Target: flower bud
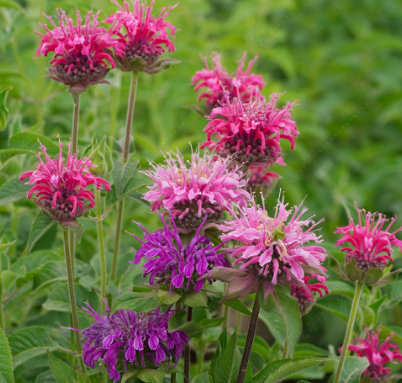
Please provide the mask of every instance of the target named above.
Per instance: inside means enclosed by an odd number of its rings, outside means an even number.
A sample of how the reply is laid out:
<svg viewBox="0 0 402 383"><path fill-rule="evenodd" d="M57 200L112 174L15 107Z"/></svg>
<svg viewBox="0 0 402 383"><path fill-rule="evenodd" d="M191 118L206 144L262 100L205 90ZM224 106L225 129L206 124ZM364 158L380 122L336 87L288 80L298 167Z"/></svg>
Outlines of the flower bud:
<svg viewBox="0 0 402 383"><path fill-rule="evenodd" d="M94 135L91 144L87 147L82 157L90 158L93 165L98 166L91 169L92 173L98 176L104 175L110 172L113 168L112 153L109 147L106 142L106 136L103 137L102 141L98 144L95 133Z"/></svg>

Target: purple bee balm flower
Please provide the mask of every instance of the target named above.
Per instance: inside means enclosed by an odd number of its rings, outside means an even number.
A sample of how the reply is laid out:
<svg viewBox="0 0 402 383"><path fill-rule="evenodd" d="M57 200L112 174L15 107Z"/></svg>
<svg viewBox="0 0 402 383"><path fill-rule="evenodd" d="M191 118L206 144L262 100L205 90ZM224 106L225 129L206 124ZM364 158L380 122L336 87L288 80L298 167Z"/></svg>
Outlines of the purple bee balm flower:
<svg viewBox="0 0 402 383"><path fill-rule="evenodd" d="M246 206L246 200L251 197L248 192L243 189L247 182L243 177L242 173L237 166L231 166L230 160L206 153L202 157L198 150L191 157L191 161L187 166L181 153L177 152L174 156L170 153L165 158L165 165L150 164L155 169L143 172L152 179L155 183L144 196L145 200L153 202L152 211L164 209L171 211L178 227L182 229L192 230L198 228L201 223L212 224L221 221L224 211L229 209L231 202L237 203L241 206Z"/></svg>
<svg viewBox="0 0 402 383"><path fill-rule="evenodd" d="M176 313L172 308L161 314L160 308L147 313L138 313L127 310L120 310L112 314L105 300L106 310L101 317L87 302L88 308L82 308L95 318L96 322L85 330L72 329L80 332L85 341L83 345L83 357L85 364L91 368L95 367L96 362L106 365L110 377L115 382L120 378L120 374L133 367L150 368L157 368L161 363L167 362L168 370L176 366L184 348L184 344L189 342L187 334L181 331L170 332L168 328L168 321Z"/></svg>
<svg viewBox="0 0 402 383"><path fill-rule="evenodd" d="M183 292L183 291L197 291L201 290L204 284L204 279L208 279L211 284L213 279L210 276L211 270L215 267L220 266L225 268L231 265L224 255L229 253L233 250L227 250L221 253L217 252L224 243L214 247L210 239L199 234L205 219L188 245L183 245L177 230L174 219L172 217L173 229L168 229L161 213L160 215L164 228L151 234L139 224L140 227L145 231L143 240L139 239L133 234L131 235L143 244L136 253L134 262L130 263L138 264L143 257L147 260L143 268L144 276L149 275L149 283L152 285L157 284L162 288L169 287L169 291ZM203 275L206 278L200 279Z"/></svg>
<svg viewBox="0 0 402 383"><path fill-rule="evenodd" d="M310 218L301 221L301 217L308 209L301 209L302 204L292 209L286 210L288 204L284 204L284 199L279 199L274 217L270 217L265 209L253 203L252 207L240 208L237 215L233 209L231 214L236 218L219 226L220 230L227 233L220 236L223 241L230 240L237 241L242 244L236 247L231 256L237 259L233 264L241 264L240 269L226 269L219 267L212 270L212 277L229 283L225 300L244 297L257 291L262 287L265 293L265 298L274 291L275 285L282 284L293 286L302 286L307 292L308 288L303 279L306 275L315 275L320 282L324 282L326 277L325 270L321 263L326 259L325 248L307 244L311 241L318 243L322 241L320 236L316 235L313 230L322 220L316 223ZM304 231L303 227L310 227Z"/></svg>

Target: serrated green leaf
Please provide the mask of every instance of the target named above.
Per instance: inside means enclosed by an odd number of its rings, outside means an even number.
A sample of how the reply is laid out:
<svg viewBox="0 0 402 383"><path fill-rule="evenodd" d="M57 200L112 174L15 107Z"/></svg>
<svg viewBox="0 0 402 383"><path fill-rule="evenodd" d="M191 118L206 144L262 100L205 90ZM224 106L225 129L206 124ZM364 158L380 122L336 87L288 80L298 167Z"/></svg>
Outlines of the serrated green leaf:
<svg viewBox="0 0 402 383"><path fill-rule="evenodd" d="M4 166L8 161L16 156L21 154L25 154L29 153L29 150L23 149L1 149L0 152L0 168Z"/></svg>
<svg viewBox="0 0 402 383"><path fill-rule="evenodd" d="M27 185L20 181L18 177L16 177L4 183L0 188L0 206L17 201L22 198L26 198L29 190L30 190L31 186Z"/></svg>
<svg viewBox="0 0 402 383"><path fill-rule="evenodd" d="M0 91L0 131L4 130L6 126L8 119L9 111L6 105L6 104L8 93L12 88L11 86ZM0 0L3 1L5 0ZM1 2L0 5L1 7Z"/></svg>
<svg viewBox="0 0 402 383"><path fill-rule="evenodd" d="M252 351L257 354L258 354L266 361L268 361L270 352L270 347L266 340L257 335L255 335L254 340L252 346ZM247 334L239 334L238 337L238 346L244 348L246 342Z"/></svg>
<svg viewBox="0 0 402 383"><path fill-rule="evenodd" d="M50 369L39 374L36 378L35 383L57 383L54 378L52 372L51 373Z"/></svg>
<svg viewBox="0 0 402 383"><path fill-rule="evenodd" d="M236 331L229 339L226 347L223 351L222 356L216 365L214 373L214 383L234 383L236 382L239 371L241 359L241 355L239 350L237 346L237 336Z"/></svg>
<svg viewBox="0 0 402 383"><path fill-rule="evenodd" d="M309 368L335 360L332 358L301 357L292 359L287 359L276 361L270 363L253 378L253 383L276 383L281 381L294 374Z"/></svg>
<svg viewBox="0 0 402 383"><path fill-rule="evenodd" d="M242 300L238 299L235 299L231 300L223 302L223 304L234 309L239 312L246 315L251 316L251 312L243 302Z"/></svg>
<svg viewBox="0 0 402 383"><path fill-rule="evenodd" d="M48 232L49 229L56 225L57 222L51 218L50 218L39 212L34 221L31 227L28 243L28 249L27 251L29 254L39 239Z"/></svg>
<svg viewBox="0 0 402 383"><path fill-rule="evenodd" d="M13 364L15 368L29 359L44 354L49 350L53 350L59 347L57 342L51 339L44 328L34 326L36 327L30 327L24 328L13 333L9 337L9 342L13 357Z"/></svg>
<svg viewBox="0 0 402 383"><path fill-rule="evenodd" d="M206 293L202 291L199 291L186 295L183 297L182 301L185 306L192 307L201 307L209 309L208 308L208 297Z"/></svg>
<svg viewBox="0 0 402 383"><path fill-rule="evenodd" d="M0 327L0 383L14 383L13 369L12 356L9 344L7 338L4 333Z"/></svg>
<svg viewBox="0 0 402 383"><path fill-rule="evenodd" d="M137 375L136 376L139 380L145 383L162 383L165 375L164 371L152 369L141 369Z"/></svg>
<svg viewBox="0 0 402 383"><path fill-rule="evenodd" d="M77 383L78 373L64 362L57 358L48 351L48 357L50 368L55 379L57 383Z"/></svg>
<svg viewBox="0 0 402 383"><path fill-rule="evenodd" d="M202 320L200 324L201 324L202 328L205 330L209 328L218 327L222 324L225 318L223 316L222 318L218 318L206 319Z"/></svg>
<svg viewBox="0 0 402 383"><path fill-rule="evenodd" d="M161 304L165 304L170 305L175 303L181 299L181 295L178 294L172 291L172 292L160 289L158 292L159 301Z"/></svg>
<svg viewBox="0 0 402 383"><path fill-rule="evenodd" d="M203 327L199 324L192 321L185 321L184 323L180 324L180 319L184 319L180 317L178 320L169 321L169 329L171 332L174 331L183 331L187 334L189 338L198 338L202 335L203 331Z"/></svg>
<svg viewBox="0 0 402 383"><path fill-rule="evenodd" d="M45 263L34 275L33 289L36 290L44 287L56 281L62 281L67 279L67 274L65 265L52 261Z"/></svg>
<svg viewBox="0 0 402 383"><path fill-rule="evenodd" d="M350 356L346 358L342 370L339 380L339 382L346 383L359 383L362 372L368 367L369 363L366 357L362 357ZM330 377L329 383L333 383L334 379L337 367L335 367L335 373Z"/></svg>
<svg viewBox="0 0 402 383"><path fill-rule="evenodd" d="M283 345L285 341L286 337L286 333L284 323L280 316L273 312L269 313L263 310L260 310L259 319L265 324L272 335L278 343L278 344Z"/></svg>
<svg viewBox="0 0 402 383"><path fill-rule="evenodd" d="M112 312L123 309L138 312L142 312L146 313L155 309L159 306L159 300L158 296L154 293L150 292L145 293L125 292L115 300L112 307Z"/></svg>
<svg viewBox="0 0 402 383"><path fill-rule="evenodd" d="M114 166L112 172L111 172L114 182L116 197L119 198L125 191L126 187L133 175L136 170L138 165L138 161L133 162L129 162L123 165L119 160L114 160Z"/></svg>

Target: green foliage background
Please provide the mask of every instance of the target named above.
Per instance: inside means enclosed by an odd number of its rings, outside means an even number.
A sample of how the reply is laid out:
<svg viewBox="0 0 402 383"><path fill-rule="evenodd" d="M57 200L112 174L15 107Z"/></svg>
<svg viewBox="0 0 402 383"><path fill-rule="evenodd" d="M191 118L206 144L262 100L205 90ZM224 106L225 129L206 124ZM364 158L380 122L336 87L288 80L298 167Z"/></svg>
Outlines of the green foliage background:
<svg viewBox="0 0 402 383"><path fill-rule="evenodd" d="M138 159L142 168L148 168L148 161L162 161L161 152L178 149L188 155L190 151L189 141L195 147L204 140L205 121L194 112L183 107L196 103L197 95L189 85L192 77L203 65L199 55L208 56L212 50L220 52L225 66L233 72L236 62L246 50L250 56L260 55L253 71L262 74L267 84L263 92L266 97L275 92L287 92L281 97L282 102L300 100L293 113L300 133L294 152L285 145L287 167L274 167L282 177L280 184L290 204L297 204L308 194L305 204L317 218L325 217L322 233L330 248L337 238L333 234L336 227L346 223L346 213L354 210L353 201L364 209L402 217L401 187L402 183L402 70L402 3L396 0L379 1L373 0L184 0L169 17L169 21L180 29L176 36L176 51L169 56L182 61L168 71L154 76L140 75L133 131L134 140L133 159ZM10 113L8 126L0 134L0 149L8 148L10 136L27 130L44 135L57 143L57 133L65 140L70 136L72 101L64 87L44 77L49 58L33 59L39 40L34 31L41 31L38 21L45 23L42 12L53 15L58 7L73 15L76 6L82 11L102 9L101 19L116 8L107 0L87 1L19 0L14 7L6 7L6 2L0 1L0 89L11 86L8 102ZM109 76L110 85L96 85L82 96L79 145L82 153L95 131L99 139L104 135L115 136L118 141L123 136L130 75L112 71ZM12 263L25 253L31 224L36 212L28 200L0 207L0 233L11 239L16 235L17 243L9 252ZM338 348L342 343L345 326L342 320L327 312L322 316L316 307L305 319L304 340L326 348L329 343ZM67 320L65 314L45 312L41 307L49 291L43 290L43 294L15 306L7 321L17 328L41 321L49 325ZM149 207L137 201L126 202L124 229L141 233L131 220L140 221L152 229L158 228L158 217L149 213ZM9 162L0 168L0 184L32 168L36 158L27 155ZM77 251L83 267L96 253L96 227L89 227ZM61 254L61 233L54 230L47 238L37 243L35 250L52 249ZM381 323L402 326L401 307L397 305L381 314ZM109 252L113 249L115 215L111 214L105 222L106 241ZM129 235L122 235L122 254L131 252L136 243ZM166 0L158 0L154 11L171 4ZM402 264L399 253L394 268ZM115 142L116 156L120 147Z"/></svg>

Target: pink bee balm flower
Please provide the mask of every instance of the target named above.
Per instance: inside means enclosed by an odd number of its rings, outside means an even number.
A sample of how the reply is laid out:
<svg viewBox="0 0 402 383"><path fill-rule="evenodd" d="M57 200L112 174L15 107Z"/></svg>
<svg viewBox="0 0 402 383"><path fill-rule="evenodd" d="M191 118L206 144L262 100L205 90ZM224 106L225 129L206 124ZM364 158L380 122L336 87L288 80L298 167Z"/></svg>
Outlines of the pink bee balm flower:
<svg viewBox="0 0 402 383"><path fill-rule="evenodd" d="M215 223L221 220L224 210L228 210L232 201L242 206L246 206L246 200L251 197L248 192L243 189L247 181L242 178L242 173L237 166L231 168L229 160L205 153L202 157L198 151L191 155L191 160L187 167L181 152L175 154L169 153L165 158L165 164L161 165L151 164L154 170L145 171L144 174L148 175L155 183L145 195L144 199L153 202L152 211L164 209L171 211L178 227L182 229L197 229L208 215L206 224Z"/></svg>
<svg viewBox="0 0 402 383"><path fill-rule="evenodd" d="M276 185L279 179L279 175L277 173L269 171L264 171L264 168L259 166L251 166L250 169L254 170L251 174L250 178L248 180L246 189L251 193L261 193L264 197L268 196Z"/></svg>
<svg viewBox="0 0 402 383"><path fill-rule="evenodd" d="M373 383L388 382L388 375L390 375L391 369L384 366L389 362L395 364L402 362L402 355L397 345L389 342L392 338L394 334L392 333L385 341L380 344L379 337L380 329L376 331L365 329L367 335L366 339L357 339L347 348L355 353L360 357L367 357L370 364L368 368L363 371L363 376L368 376L372 379Z"/></svg>
<svg viewBox="0 0 402 383"><path fill-rule="evenodd" d="M150 6L147 7L138 0L134 0L133 5L133 12L130 11L129 3L125 1L122 7L117 0L111 1L119 7L119 11L109 16L105 22L111 24L110 32L118 37L118 47L115 51L115 56L116 62L119 68L124 71L144 71L151 74L159 71L164 64L161 61L157 66L156 62L160 55L164 53L167 48L170 53L174 51L175 47L168 35L168 28L171 32L171 36L174 36L176 30L174 26L166 22L165 19L168 15L178 4L171 7L167 10L164 7L158 17L150 15L155 1L152 1ZM167 64L172 62L168 60Z"/></svg>
<svg viewBox="0 0 402 383"><path fill-rule="evenodd" d="M298 286L291 286L291 295L297 299L299 306L300 312L304 315L308 313L311 309L315 301L315 297L317 293L322 297L324 292L327 294L329 293L329 289L323 283L319 283L307 284L311 279L317 277L314 275L310 275L312 276L307 276L303 277L303 281L308 289L306 289L302 286L296 285Z"/></svg>
<svg viewBox="0 0 402 383"><path fill-rule="evenodd" d="M209 66L206 58L202 58L206 68L199 71L193 77L192 81L195 86L195 92L202 88L208 88L205 92L200 95L199 100L205 99L208 115L215 107L219 107L226 102L226 99L223 90L228 92L229 101L231 101L236 97L240 97L241 101L245 102L249 102L253 94L258 94L260 99L265 99L259 93L265 85L261 75L254 74L250 73L251 69L258 57L257 56L249 62L246 70L244 70L247 53L246 51L243 56L238 62L237 71L231 76L221 64L220 54L216 53L211 54L213 65L212 70Z"/></svg>
<svg viewBox="0 0 402 383"><path fill-rule="evenodd" d="M216 108L211 112L210 121L206 126L207 140L201 147L206 147L220 151L227 155L233 155L240 163L248 165L255 164L267 165L274 162L281 157L281 139L285 139L291 142L291 149L295 148L295 139L299 133L296 127L296 123L292 120L290 110L295 103L288 102L284 108L276 108L279 95L275 94L271 95L271 100L267 103L258 99L252 100L247 104L237 100L230 101L226 92L226 105ZM211 139L215 135L217 142Z"/></svg>
<svg viewBox="0 0 402 383"><path fill-rule="evenodd" d="M336 233L343 234L343 237L337 241L336 246L342 246L347 242L351 245L341 248L341 251L346 251L346 256L345 260L348 264L354 257L357 267L364 273L370 269L375 267L384 269L388 261L393 261L391 254L392 250L392 245L396 246L402 249L402 242L396 238L395 234L402 230L402 227L392 233L389 231L396 218L392 218L388 225L388 220L380 213L374 213L366 212L362 209L359 209L356 204L358 215L358 224L354 225L353 218L349 218L350 224L344 227L337 228ZM361 213L363 212L364 221L362 220ZM383 227L387 223L386 229Z"/></svg>
<svg viewBox="0 0 402 383"><path fill-rule="evenodd" d="M212 277L230 283L224 300L244 297L257 291L262 287L265 292L265 298L274 291L275 285L280 284L303 287L307 291L304 277L308 275L315 275L320 282L325 282L325 270L321 263L326 259L325 249L315 245L309 245L310 240L317 243L322 242L321 236L317 236L313 230L322 220L316 223L311 218L301 220L301 216L309 209L301 208L302 204L288 211L284 199L278 200L275 215L270 217L264 207L262 208L253 202L252 206L244 208L239 207L238 214L231 212L235 219L218 226L225 233L221 237L222 241L232 240L242 243L236 247L231 256L236 258L234 265L241 264L240 269L224 269L220 267L216 268L212 271Z"/></svg>
<svg viewBox="0 0 402 383"><path fill-rule="evenodd" d="M66 165L64 162L62 151L62 144L60 141L60 153L57 159L52 159L47 155L45 147L41 144L40 148L45 158L45 162L42 161L41 152L37 156L39 162L36 166L37 170L26 172L19 177L21 181L29 177L28 185L34 185L28 194L28 198L33 198L38 207L47 215L58 221L66 225L73 224L74 219L82 216L87 209L94 207L93 193L85 188L90 185L94 184L96 188L100 189L103 185L107 192L110 188L108 182L101 178L94 176L89 170L90 167L95 167L88 158L83 158L79 161L76 155L70 155L70 149L71 143L68 143L68 152Z"/></svg>
<svg viewBox="0 0 402 383"><path fill-rule="evenodd" d="M53 67L49 69L50 77L56 81L69 85L80 92L84 92L87 86L99 83L107 83L104 79L108 72L108 63L113 69L115 66L111 53L110 48L117 46L117 42L112 38L105 28L101 28L97 19L99 14L88 12L83 25L79 10L77 10L77 26L73 25L73 20L67 17L63 10L58 10L57 13L59 18L58 22L59 26L55 24L50 16L46 16L54 27L51 31L46 24L42 25L47 31L44 35L37 32L38 35L42 37L39 48L37 52L37 56L47 56L50 52L54 52L54 57L50 62Z"/></svg>

